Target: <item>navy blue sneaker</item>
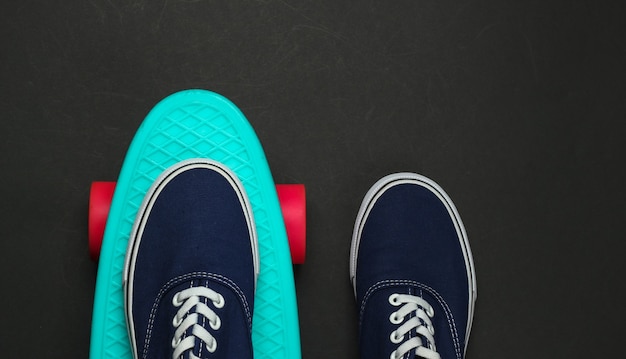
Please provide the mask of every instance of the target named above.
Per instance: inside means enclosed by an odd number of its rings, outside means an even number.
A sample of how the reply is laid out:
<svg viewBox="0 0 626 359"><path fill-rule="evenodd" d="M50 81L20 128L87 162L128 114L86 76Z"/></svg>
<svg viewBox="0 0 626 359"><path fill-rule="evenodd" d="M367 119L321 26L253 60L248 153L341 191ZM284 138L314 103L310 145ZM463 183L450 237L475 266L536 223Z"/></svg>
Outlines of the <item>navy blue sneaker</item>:
<svg viewBox="0 0 626 359"><path fill-rule="evenodd" d="M124 272L125 303L130 340L134 358L252 358L251 330L254 295L259 266L258 247L251 206L242 185L234 174L224 166L210 160L196 159L181 162L168 169L157 179L148 192L139 211L130 237Z"/></svg>
<svg viewBox="0 0 626 359"><path fill-rule="evenodd" d="M350 264L350 274L359 310L359 335L361 358L455 358L460 359L464 357L472 322L476 292L475 274L471 252L466 233L456 208L446 193L432 180L413 173L399 173L384 177L369 190L358 213L352 240Z"/></svg>

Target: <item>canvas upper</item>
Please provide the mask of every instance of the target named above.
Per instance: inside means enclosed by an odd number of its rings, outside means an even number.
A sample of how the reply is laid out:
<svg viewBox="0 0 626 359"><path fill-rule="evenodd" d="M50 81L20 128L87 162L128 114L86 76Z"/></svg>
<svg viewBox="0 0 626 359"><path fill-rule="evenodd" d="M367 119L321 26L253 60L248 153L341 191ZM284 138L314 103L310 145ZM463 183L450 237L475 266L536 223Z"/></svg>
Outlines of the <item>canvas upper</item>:
<svg viewBox="0 0 626 359"><path fill-rule="evenodd" d="M463 358L469 336L476 293L475 277L470 247L460 217L448 196L438 185L428 178L413 173L399 173L385 177L375 184L365 197L356 221L351 250L350 272L359 311L359 333L361 358L415 358Z"/></svg>
<svg viewBox="0 0 626 359"><path fill-rule="evenodd" d="M180 162L166 170L155 182L147 194L139 211L130 237L124 273L124 284L126 300L126 313L131 344L135 358L252 358L251 328L256 278L258 271L258 248L251 207L242 185L233 173L221 164L207 160L197 159Z"/></svg>

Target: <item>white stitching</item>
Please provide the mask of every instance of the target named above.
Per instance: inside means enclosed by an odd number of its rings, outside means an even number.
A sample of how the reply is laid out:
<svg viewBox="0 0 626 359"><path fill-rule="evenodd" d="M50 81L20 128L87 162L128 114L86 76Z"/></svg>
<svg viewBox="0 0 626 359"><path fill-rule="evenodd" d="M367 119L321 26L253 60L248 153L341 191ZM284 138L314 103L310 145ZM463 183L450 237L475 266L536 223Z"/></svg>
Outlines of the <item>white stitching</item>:
<svg viewBox="0 0 626 359"><path fill-rule="evenodd" d="M252 316L250 310L250 308L245 296L241 290L233 281L226 277L221 275L205 272L192 272L175 277L168 281L160 290L153 304L150 314L146 331L146 336L143 347L142 358L146 359L150 343L154 321L159 304L164 294L174 286L179 284L191 278L200 277L214 280L230 288L236 293L244 307L245 314L248 321L249 330L252 326Z"/></svg>
<svg viewBox="0 0 626 359"><path fill-rule="evenodd" d="M458 335L458 334L452 312L443 298L438 292L431 287L415 281L409 280L384 280L376 283L369 288L362 299L359 315L359 327L360 327L366 303L371 295L377 290L394 286L415 286L426 291L430 294L437 300L444 310L453 339L455 348L455 352L458 359L462 359L462 357Z"/></svg>

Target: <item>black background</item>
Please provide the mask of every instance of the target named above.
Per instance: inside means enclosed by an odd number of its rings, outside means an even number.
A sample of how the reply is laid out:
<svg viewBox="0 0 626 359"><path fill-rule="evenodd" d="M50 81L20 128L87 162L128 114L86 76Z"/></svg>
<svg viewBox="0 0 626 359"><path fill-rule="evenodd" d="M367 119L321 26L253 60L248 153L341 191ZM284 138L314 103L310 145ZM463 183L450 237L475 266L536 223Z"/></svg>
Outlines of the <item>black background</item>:
<svg viewBox="0 0 626 359"><path fill-rule="evenodd" d="M456 202L469 234L477 270L478 300L467 358L558 358L619 357L623 350L626 288L624 284L625 158L626 36L624 2L568 1L443 0L431 1L247 1L103 0L31 1L3 1L0 7L1 32L0 95L0 273L2 318L0 348L3 357L81 358L88 355L92 303L97 265L87 258L87 212L90 181L115 179L134 131L152 106L170 93L187 88L206 88L225 95L242 109L261 139L277 182L306 183L308 192L308 263L295 269L304 358L358 358L356 310L348 278L348 254L353 223L363 194L378 178L395 171L415 171L436 180Z"/></svg>

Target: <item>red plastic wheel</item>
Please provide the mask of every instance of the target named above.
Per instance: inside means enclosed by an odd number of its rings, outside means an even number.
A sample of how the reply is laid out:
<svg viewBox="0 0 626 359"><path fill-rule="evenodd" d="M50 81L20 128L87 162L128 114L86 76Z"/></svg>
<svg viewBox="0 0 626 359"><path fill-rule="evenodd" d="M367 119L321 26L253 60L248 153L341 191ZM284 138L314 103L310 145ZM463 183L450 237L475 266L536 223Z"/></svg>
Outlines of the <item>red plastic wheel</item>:
<svg viewBox="0 0 626 359"><path fill-rule="evenodd" d="M293 264L303 264L305 260L306 246L306 204L305 187L301 184L279 184L276 188L280 203L288 238L292 260ZM89 209L89 221L88 225L89 233L89 249L92 260L97 261L99 257L101 247L105 228L116 183L114 182L93 182L91 187Z"/></svg>
<svg viewBox="0 0 626 359"><path fill-rule="evenodd" d="M92 260L97 261L100 253L105 228L108 215L116 183L114 182L93 182L91 186L89 204L89 216L88 220L89 240L89 246L90 256Z"/></svg>
<svg viewBox="0 0 626 359"><path fill-rule="evenodd" d="M305 186L301 184L278 184L276 188L281 207L282 212L287 234L293 264L303 264L305 260L306 246L306 205Z"/></svg>

